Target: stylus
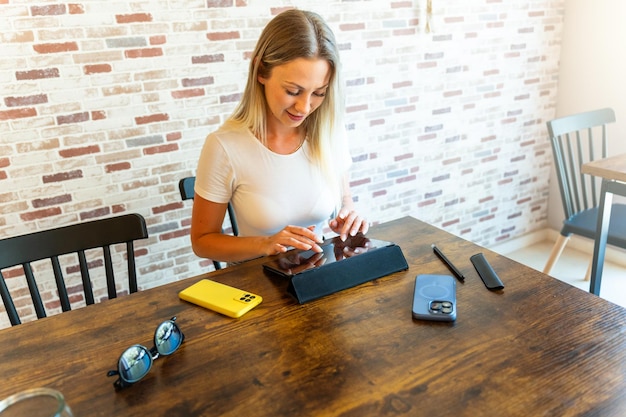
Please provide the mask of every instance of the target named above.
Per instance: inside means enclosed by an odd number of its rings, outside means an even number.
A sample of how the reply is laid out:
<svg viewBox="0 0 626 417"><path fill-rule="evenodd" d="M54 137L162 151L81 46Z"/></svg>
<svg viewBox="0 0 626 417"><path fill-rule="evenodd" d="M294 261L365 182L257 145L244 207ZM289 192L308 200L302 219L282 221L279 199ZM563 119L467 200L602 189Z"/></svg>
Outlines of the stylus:
<svg viewBox="0 0 626 417"><path fill-rule="evenodd" d="M449 268L460 282L464 282L465 277L464 276L441 251L435 244L432 244L431 246L434 252Z"/></svg>

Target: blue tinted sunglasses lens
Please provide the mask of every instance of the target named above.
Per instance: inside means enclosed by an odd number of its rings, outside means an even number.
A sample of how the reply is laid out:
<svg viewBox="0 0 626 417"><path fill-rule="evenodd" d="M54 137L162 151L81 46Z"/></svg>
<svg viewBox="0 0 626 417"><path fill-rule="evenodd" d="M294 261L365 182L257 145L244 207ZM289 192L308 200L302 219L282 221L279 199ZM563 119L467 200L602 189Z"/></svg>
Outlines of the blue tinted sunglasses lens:
<svg viewBox="0 0 626 417"><path fill-rule="evenodd" d="M108 371L108 376L118 375L119 377L114 383L115 388L122 388L130 385L142 379L151 369L153 361L161 355L169 355L175 352L181 345L185 337L176 323L175 324L176 317L162 323L157 327L154 337L154 347L150 349L138 344L130 347L122 354L118 362L118 367L117 371Z"/></svg>
<svg viewBox="0 0 626 417"><path fill-rule="evenodd" d="M152 355L148 349L140 345L134 345L126 350L119 359L118 365L118 369L121 379L128 383L132 383L136 382L145 376L151 368L153 361Z"/></svg>
<svg viewBox="0 0 626 417"><path fill-rule="evenodd" d="M170 320L159 325L155 333L154 342L157 352L161 355L170 355L178 349L182 343L183 338L180 330L174 321Z"/></svg>

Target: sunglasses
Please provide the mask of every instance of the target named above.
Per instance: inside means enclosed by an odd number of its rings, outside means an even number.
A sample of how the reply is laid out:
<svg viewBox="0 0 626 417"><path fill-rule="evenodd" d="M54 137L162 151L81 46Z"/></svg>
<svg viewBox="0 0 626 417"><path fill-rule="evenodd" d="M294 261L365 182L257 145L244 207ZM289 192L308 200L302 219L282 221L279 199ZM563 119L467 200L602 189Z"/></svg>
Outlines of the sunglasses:
<svg viewBox="0 0 626 417"><path fill-rule="evenodd" d="M184 340L184 336L177 324L175 323L176 317L172 317L171 319L163 322L157 327L154 337L154 347L149 349L144 346L136 344L125 350L120 357L118 363L118 369L109 371L106 376L113 376L117 375L118 379L113 384L116 389L125 388L137 382L147 375L151 368L154 360L162 355L165 356L172 354L180 347Z"/></svg>

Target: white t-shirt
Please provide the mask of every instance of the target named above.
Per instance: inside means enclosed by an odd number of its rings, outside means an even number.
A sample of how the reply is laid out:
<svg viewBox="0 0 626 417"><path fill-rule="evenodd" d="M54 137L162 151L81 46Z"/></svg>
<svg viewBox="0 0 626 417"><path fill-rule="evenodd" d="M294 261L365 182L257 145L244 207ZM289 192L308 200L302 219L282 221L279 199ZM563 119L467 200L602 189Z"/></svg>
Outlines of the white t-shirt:
<svg viewBox="0 0 626 417"><path fill-rule="evenodd" d="M321 235L335 209L337 198L333 198L333 187L329 186L326 178L307 156L309 142L305 141L302 147L292 154L284 155L274 153L261 144L249 130L235 130L222 127L208 136L202 149L196 174L195 191L201 198L218 203L232 202L239 229L240 236L268 236L276 233L288 225L297 225L305 227L315 225L316 234ZM351 162L345 137L337 138L338 155L334 156L335 168L338 173L345 173Z"/></svg>

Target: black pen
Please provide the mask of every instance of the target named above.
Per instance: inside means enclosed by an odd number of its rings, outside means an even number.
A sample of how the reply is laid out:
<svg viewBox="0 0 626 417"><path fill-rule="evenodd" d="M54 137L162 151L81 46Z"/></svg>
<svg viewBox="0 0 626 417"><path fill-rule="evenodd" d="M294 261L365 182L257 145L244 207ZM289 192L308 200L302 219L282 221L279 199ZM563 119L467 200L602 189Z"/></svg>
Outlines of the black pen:
<svg viewBox="0 0 626 417"><path fill-rule="evenodd" d="M431 246L436 255L445 263L454 274L459 281L464 282L465 277L439 249L437 248L435 244L432 244Z"/></svg>

